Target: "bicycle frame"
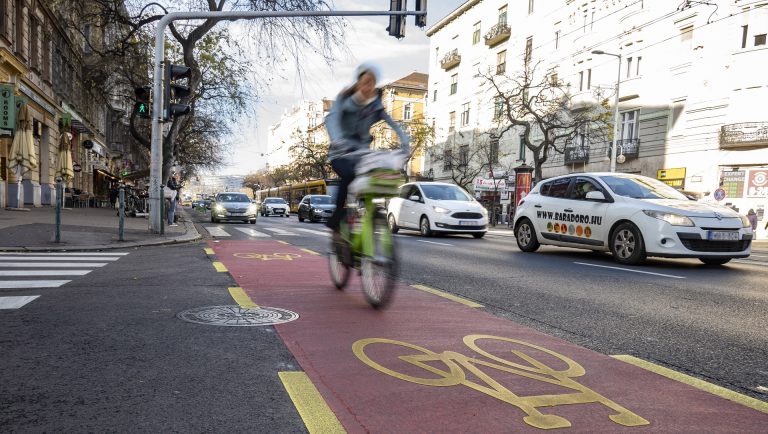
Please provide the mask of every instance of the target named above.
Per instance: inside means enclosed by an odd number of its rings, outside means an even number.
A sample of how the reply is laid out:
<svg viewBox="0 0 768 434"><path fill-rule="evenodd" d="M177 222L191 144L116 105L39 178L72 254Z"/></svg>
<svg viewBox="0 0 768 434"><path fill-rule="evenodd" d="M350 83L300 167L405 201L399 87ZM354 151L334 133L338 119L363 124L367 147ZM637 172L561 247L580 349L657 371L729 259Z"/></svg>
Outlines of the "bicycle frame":
<svg viewBox="0 0 768 434"><path fill-rule="evenodd" d="M371 195L362 195L364 214L359 217L359 229L351 228L346 220L342 220L342 226L341 230L343 235L348 241L354 256L359 256L372 257L375 255L374 248L374 244L375 229L374 222L376 210L376 206ZM385 248L390 249L392 244L392 235L386 227L383 227L384 233L383 241ZM351 213L349 205L347 211Z"/></svg>

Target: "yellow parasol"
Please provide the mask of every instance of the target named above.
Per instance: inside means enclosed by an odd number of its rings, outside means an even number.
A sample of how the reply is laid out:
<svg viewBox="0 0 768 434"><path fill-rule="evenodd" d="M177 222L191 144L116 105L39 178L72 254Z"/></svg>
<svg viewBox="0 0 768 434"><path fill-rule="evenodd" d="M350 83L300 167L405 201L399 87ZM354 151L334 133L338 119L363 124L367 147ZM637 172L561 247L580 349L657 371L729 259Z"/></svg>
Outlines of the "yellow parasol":
<svg viewBox="0 0 768 434"><path fill-rule="evenodd" d="M33 170L37 167L38 161L35 151L32 133L32 121L26 104L23 104L19 110L16 124L16 128L10 152L9 168L15 170L16 177L18 184L18 198L17 207L22 208L22 192L21 179L24 172Z"/></svg>
<svg viewBox="0 0 768 434"><path fill-rule="evenodd" d="M56 170L55 174L63 179L65 183L72 179L74 177L73 164L70 148L71 133L67 132L63 132L60 139Z"/></svg>

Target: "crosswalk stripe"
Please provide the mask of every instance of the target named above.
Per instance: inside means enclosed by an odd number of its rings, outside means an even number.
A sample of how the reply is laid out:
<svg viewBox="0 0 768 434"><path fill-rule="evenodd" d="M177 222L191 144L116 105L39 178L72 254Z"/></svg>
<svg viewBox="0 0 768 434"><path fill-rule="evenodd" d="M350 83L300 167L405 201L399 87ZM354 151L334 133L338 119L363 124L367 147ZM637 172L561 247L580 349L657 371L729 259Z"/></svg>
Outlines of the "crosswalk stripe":
<svg viewBox="0 0 768 434"><path fill-rule="evenodd" d="M39 263L11 262L0 262L0 268L75 268L98 267L103 267L109 263L80 262L52 263L45 262Z"/></svg>
<svg viewBox="0 0 768 434"><path fill-rule="evenodd" d="M277 235L290 236L294 236L298 234L286 231L282 229L271 227L264 227L265 230L276 233Z"/></svg>
<svg viewBox="0 0 768 434"><path fill-rule="evenodd" d="M96 260L101 261L117 261L120 257L109 258L111 257L96 257L84 256L58 257L36 256L3 256L5 257L0 257L0 261L9 261L13 260L22 261L79 261L83 260L86 261L92 261Z"/></svg>
<svg viewBox="0 0 768 434"><path fill-rule="evenodd" d="M0 270L0 276L55 276L62 275L62 276L76 275L78 276L85 275L91 272L93 270Z"/></svg>
<svg viewBox="0 0 768 434"><path fill-rule="evenodd" d="M14 296L0 297L0 309L18 309L29 303L39 297L37 294L32 296Z"/></svg>
<svg viewBox="0 0 768 434"><path fill-rule="evenodd" d="M110 252L108 253L100 252L35 252L0 252L0 256L13 255L23 255L46 256L113 256L124 256L129 254L131 252Z"/></svg>
<svg viewBox="0 0 768 434"><path fill-rule="evenodd" d="M246 234L247 235L254 237L271 237L271 235L263 233L251 228L234 228Z"/></svg>
<svg viewBox="0 0 768 434"><path fill-rule="evenodd" d="M204 226L204 227L208 232L211 236L218 237L230 237L231 235L223 229L219 227L215 226Z"/></svg>
<svg viewBox="0 0 768 434"><path fill-rule="evenodd" d="M330 231L323 231L310 229L302 228L297 228L297 230L305 232L323 236L329 236L331 235Z"/></svg>
<svg viewBox="0 0 768 434"><path fill-rule="evenodd" d="M17 289L40 288L50 288L59 287L67 283L71 282L71 280L23 280L19 281L0 281L0 289Z"/></svg>

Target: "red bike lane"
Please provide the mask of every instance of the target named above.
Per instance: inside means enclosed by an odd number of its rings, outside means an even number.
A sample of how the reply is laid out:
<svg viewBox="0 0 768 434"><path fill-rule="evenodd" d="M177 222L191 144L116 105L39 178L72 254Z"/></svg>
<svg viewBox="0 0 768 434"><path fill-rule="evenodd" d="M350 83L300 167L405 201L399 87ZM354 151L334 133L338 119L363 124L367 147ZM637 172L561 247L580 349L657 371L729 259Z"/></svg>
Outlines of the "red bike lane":
<svg viewBox="0 0 768 434"><path fill-rule="evenodd" d="M210 247L250 298L259 305L292 310L300 315L297 320L274 327L347 432L523 432L557 428L580 432L615 432L645 430L655 432L765 432L768 425L768 405L756 404L759 411L605 355L601 354L456 302L400 284L389 309L377 312L366 303L355 275L344 292L336 290L329 280L327 257L271 240L210 242Z"/></svg>

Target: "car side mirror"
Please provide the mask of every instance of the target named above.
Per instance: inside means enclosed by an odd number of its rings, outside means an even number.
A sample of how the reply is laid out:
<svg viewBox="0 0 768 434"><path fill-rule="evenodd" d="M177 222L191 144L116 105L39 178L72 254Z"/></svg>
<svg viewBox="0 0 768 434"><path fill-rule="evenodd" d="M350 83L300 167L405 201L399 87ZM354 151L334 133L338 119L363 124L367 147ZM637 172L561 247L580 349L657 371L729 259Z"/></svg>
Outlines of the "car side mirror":
<svg viewBox="0 0 768 434"><path fill-rule="evenodd" d="M421 200L420 196L416 195L413 195L409 197L409 200L419 202Z"/></svg>
<svg viewBox="0 0 768 434"><path fill-rule="evenodd" d="M588 191L585 196L586 200L595 201L606 201L605 195L600 191Z"/></svg>

